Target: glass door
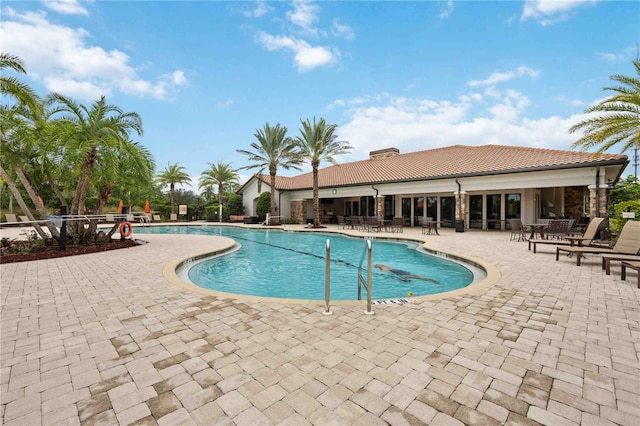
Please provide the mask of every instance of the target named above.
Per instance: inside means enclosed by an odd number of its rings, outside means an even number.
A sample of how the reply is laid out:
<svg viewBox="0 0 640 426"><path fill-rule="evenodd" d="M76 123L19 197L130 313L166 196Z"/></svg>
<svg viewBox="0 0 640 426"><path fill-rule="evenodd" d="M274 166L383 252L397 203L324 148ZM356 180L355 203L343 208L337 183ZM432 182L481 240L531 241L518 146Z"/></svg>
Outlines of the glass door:
<svg viewBox="0 0 640 426"><path fill-rule="evenodd" d="M413 200L413 211L414 219L413 224L416 226L421 226L422 224L424 213L424 197L415 197Z"/></svg>
<svg viewBox="0 0 640 426"><path fill-rule="evenodd" d="M470 221L469 228L475 228L482 229L483 221L483 195L470 195Z"/></svg>
<svg viewBox="0 0 640 426"><path fill-rule="evenodd" d="M402 214L403 220L405 226L411 226L411 198L407 197L403 197L401 201Z"/></svg>
<svg viewBox="0 0 640 426"><path fill-rule="evenodd" d="M440 201L441 213L441 217L442 227L455 227L455 199L452 195L451 197L441 197Z"/></svg>
<svg viewBox="0 0 640 426"><path fill-rule="evenodd" d="M487 229L501 229L501 198L502 198L501 194L492 194L486 196L487 202Z"/></svg>

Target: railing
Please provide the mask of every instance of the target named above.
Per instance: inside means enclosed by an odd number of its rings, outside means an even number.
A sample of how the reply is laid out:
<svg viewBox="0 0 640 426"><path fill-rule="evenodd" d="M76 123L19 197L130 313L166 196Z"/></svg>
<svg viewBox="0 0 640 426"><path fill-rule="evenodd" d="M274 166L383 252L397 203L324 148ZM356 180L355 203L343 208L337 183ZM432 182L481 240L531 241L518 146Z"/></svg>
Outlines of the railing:
<svg viewBox="0 0 640 426"><path fill-rule="evenodd" d="M272 219L279 218L284 218L284 216L271 216L268 214L267 213L265 221L264 221L260 224L265 225L270 224L270 220Z"/></svg>
<svg viewBox="0 0 640 426"><path fill-rule="evenodd" d="M372 269L372 244L371 239L366 239L364 249L362 253L358 268L358 290L357 292L358 300L361 300L361 290L364 285L367 294L367 309L364 313L369 315L373 315L374 313L371 309L371 291ZM363 265L366 254L367 260L367 278L366 281L362 273Z"/></svg>
<svg viewBox="0 0 640 426"><path fill-rule="evenodd" d="M323 311L323 315L332 315L330 308L330 241L328 238L326 241L326 255L325 278L325 311Z"/></svg>

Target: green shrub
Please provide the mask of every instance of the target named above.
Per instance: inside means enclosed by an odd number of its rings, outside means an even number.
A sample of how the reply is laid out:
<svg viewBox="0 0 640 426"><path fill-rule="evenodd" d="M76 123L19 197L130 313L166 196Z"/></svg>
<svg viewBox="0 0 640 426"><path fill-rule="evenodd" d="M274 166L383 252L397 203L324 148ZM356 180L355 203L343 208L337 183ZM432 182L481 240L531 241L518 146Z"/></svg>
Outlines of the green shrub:
<svg viewBox="0 0 640 426"><path fill-rule="evenodd" d="M609 218L609 227L612 233L619 234L622 228L628 219L623 218L622 215L623 212L635 212L635 220L640 220L640 200L633 200L631 201L625 201L618 203L614 206L614 215Z"/></svg>
<svg viewBox="0 0 640 426"><path fill-rule="evenodd" d="M259 196L256 202L256 213L260 220L264 220L266 218L266 214L269 213L270 205L270 192L262 192Z"/></svg>

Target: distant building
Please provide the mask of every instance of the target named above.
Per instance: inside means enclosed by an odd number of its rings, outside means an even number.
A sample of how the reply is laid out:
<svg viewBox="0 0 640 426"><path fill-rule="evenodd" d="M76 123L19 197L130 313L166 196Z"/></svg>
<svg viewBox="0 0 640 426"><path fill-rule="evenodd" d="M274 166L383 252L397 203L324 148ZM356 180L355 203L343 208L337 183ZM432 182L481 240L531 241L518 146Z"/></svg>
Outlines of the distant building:
<svg viewBox="0 0 640 426"><path fill-rule="evenodd" d="M506 218L521 218L525 223L540 218L585 218L606 215L607 189L618 180L628 163L627 155L602 154L521 147L492 145L474 146L455 145L447 147L402 154L395 148L372 151L369 159L330 166L319 170L319 192L322 223L334 222L337 216L377 216L381 218L404 217L405 225L418 226L428 217L441 222L443 227L454 227L456 221L464 220L467 228L503 228ZM301 224L313 216L312 172L293 177L277 176L275 190L278 215L293 218ZM256 201L261 192L270 191L270 179L268 175L255 175L239 189L247 215L255 215Z"/></svg>

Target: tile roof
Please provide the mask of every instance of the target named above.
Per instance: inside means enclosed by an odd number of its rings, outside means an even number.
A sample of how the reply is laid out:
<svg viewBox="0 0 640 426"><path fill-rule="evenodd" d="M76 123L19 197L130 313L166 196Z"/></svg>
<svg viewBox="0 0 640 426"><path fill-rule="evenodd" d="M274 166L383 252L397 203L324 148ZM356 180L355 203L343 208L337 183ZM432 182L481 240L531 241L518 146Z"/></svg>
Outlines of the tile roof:
<svg viewBox="0 0 640 426"><path fill-rule="evenodd" d="M507 172L519 172L523 171L590 166L606 163L623 164L627 163L627 156L620 154L605 154L597 155L593 153L510 146L492 145L473 146L456 145L446 147L401 154L392 157L380 159L370 159L335 165L319 169L319 187L336 187L379 183L393 181L407 181L435 179L457 176L501 174ZM293 177L276 176L276 188L283 190L295 190L312 188L312 172ZM262 180L269 184L269 175L260 175Z"/></svg>

